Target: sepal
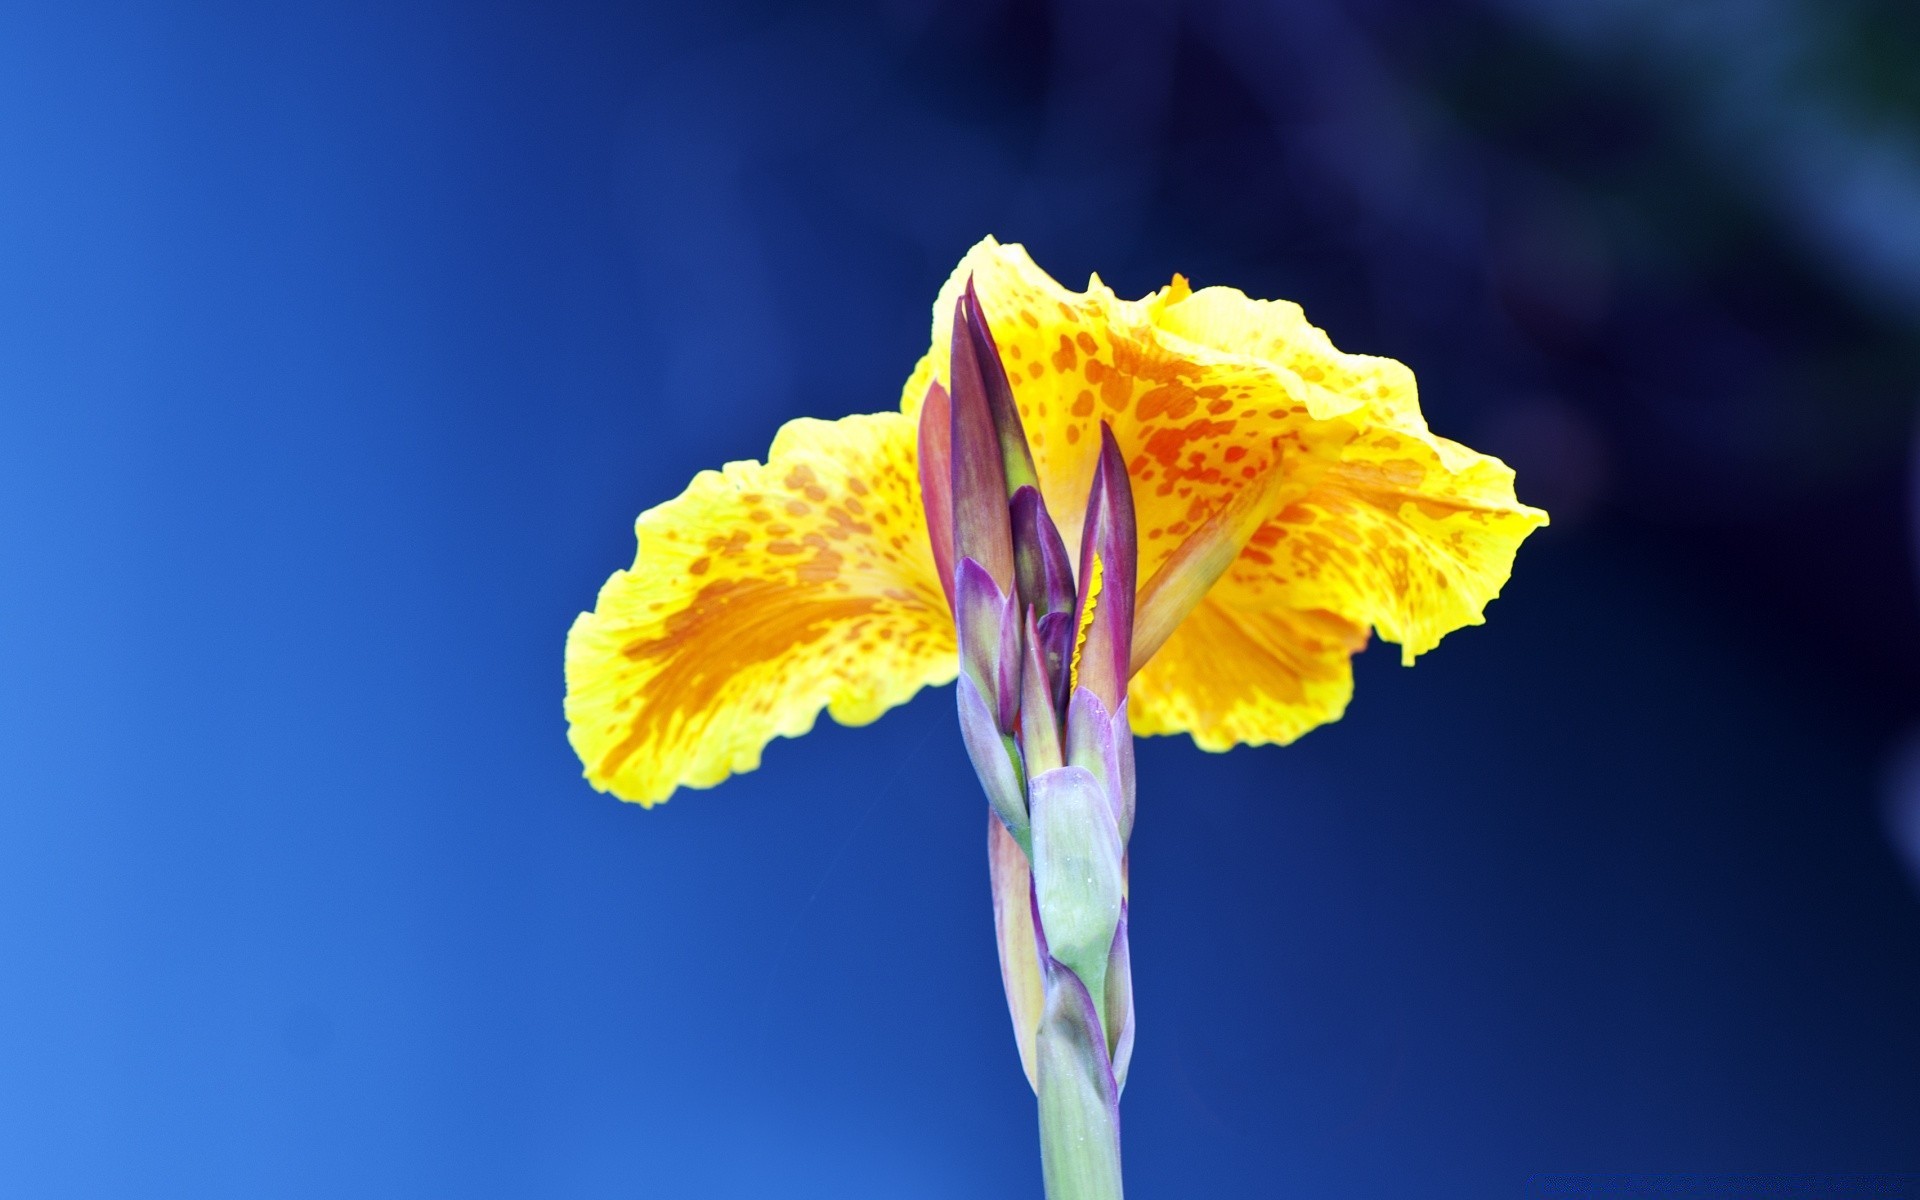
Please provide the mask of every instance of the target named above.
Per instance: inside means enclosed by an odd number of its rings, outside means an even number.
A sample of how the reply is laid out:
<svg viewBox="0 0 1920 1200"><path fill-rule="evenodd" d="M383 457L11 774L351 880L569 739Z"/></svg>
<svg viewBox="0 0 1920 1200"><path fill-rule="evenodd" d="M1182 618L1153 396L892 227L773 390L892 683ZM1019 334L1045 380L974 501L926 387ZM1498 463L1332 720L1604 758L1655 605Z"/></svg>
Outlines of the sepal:
<svg viewBox="0 0 1920 1200"><path fill-rule="evenodd" d="M997 950L1003 985L1022 1065L1030 1087L1038 1088L1035 1058L1035 1043L1044 1008L1044 987L1041 954L1034 924L1031 896L1031 875L1027 855L996 814L989 814L989 860Z"/></svg>
<svg viewBox="0 0 1920 1200"><path fill-rule="evenodd" d="M1094 774L1080 767L1067 766L1033 776L1028 783L1031 824L1030 852L1039 922L1050 956L1078 975L1092 995L1103 995L1104 977L1122 905L1122 844L1109 800Z"/></svg>
<svg viewBox="0 0 1920 1200"><path fill-rule="evenodd" d="M1088 992L1074 973L1055 962L1047 964L1045 1006L1036 1046L1038 1092L1045 1191L1049 1197L1118 1197L1122 1196L1118 1110L1119 1090L1112 1071L1098 1015Z"/></svg>
<svg viewBox="0 0 1920 1200"><path fill-rule="evenodd" d="M987 701L1001 733L1012 733L1017 713L1020 674L1019 631L1016 597L999 587L986 568L971 558L963 558L955 575L955 618L959 644L962 675L971 679L980 696Z"/></svg>
<svg viewBox="0 0 1920 1200"><path fill-rule="evenodd" d="M1014 838L1024 846L1029 839L1029 818L1022 785L1022 771L1017 759L1012 738L1000 732L994 716L970 678L963 673L956 682L957 707L963 742L992 808Z"/></svg>
<svg viewBox="0 0 1920 1200"><path fill-rule="evenodd" d="M1067 764L1086 769L1097 779L1108 802L1123 845L1129 837L1133 821L1133 794L1131 775L1131 734L1125 723L1124 711L1118 719L1109 713L1104 703L1087 687L1075 689L1068 707L1065 756Z"/></svg>
<svg viewBox="0 0 1920 1200"><path fill-rule="evenodd" d="M1127 905L1123 899L1120 918L1109 958L1104 988L1104 1017L1111 1063L1117 1092L1124 1090L1135 1039L1135 1022L1131 978L1127 915Z"/></svg>
<svg viewBox="0 0 1920 1200"><path fill-rule="evenodd" d="M1121 803L1119 823L1123 843L1130 841L1136 810L1136 773L1135 750L1129 712L1130 701L1124 699L1113 717L1112 727L1119 770L1120 794Z"/></svg>

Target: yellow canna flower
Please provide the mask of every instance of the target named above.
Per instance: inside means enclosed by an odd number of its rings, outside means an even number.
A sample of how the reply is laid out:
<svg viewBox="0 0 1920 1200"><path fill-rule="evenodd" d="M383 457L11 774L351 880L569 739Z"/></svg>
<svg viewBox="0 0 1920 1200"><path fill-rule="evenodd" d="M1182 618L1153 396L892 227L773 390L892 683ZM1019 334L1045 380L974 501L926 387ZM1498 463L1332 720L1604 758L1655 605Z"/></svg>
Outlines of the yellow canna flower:
<svg viewBox="0 0 1920 1200"><path fill-rule="evenodd" d="M1095 277L1084 294L1066 291L1018 247L986 239L967 252L935 303L932 347L907 381L899 411L785 424L764 462L738 462L698 475L681 495L639 516L634 567L614 574L568 633L566 664L569 735L593 786L646 806L756 767L769 740L808 732L823 706L841 724L859 725L958 672L955 624L929 539L918 474L918 413L932 385L946 386L954 308L971 278L1014 391L1042 496L1072 547L1107 425L1125 463L1136 513L1139 587L1128 711L1137 734L1189 733L1202 749L1288 741L1344 712L1352 687L1350 659L1375 629L1411 661L1453 630L1474 623L1507 580L1517 546L1547 515L1517 502L1507 466L1427 431L1410 370L1394 360L1339 352L1293 303L1254 300L1229 287L1191 291L1183 277L1139 301L1121 300Z"/></svg>

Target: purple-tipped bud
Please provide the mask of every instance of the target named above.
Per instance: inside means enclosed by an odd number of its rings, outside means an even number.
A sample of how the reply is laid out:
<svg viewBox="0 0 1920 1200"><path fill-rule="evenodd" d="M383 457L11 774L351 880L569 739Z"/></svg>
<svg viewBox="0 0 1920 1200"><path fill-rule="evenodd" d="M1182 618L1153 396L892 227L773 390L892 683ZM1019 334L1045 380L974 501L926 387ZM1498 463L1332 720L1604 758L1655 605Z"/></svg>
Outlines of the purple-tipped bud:
<svg viewBox="0 0 1920 1200"><path fill-rule="evenodd" d="M1074 608L1075 592L1071 561L1063 541L1037 488L1024 485L1016 490L1010 504L1017 586L1022 603L1039 615L1070 611Z"/></svg>
<svg viewBox="0 0 1920 1200"><path fill-rule="evenodd" d="M1008 505L1009 495L1000 442L981 362L966 316L965 300L955 309L950 368L950 498L955 559L971 559L980 564L1004 592L1014 590L1014 565ZM998 370L997 357L990 362Z"/></svg>
<svg viewBox="0 0 1920 1200"><path fill-rule="evenodd" d="M1089 688L1110 711L1117 709L1125 697L1129 677L1137 553L1134 507L1125 463L1110 429L1103 422L1101 451L1093 479L1083 529L1079 566L1080 593L1076 626L1080 638L1075 650L1075 686Z"/></svg>
<svg viewBox="0 0 1920 1200"><path fill-rule="evenodd" d="M1024 486L1038 486L1037 475L1012 388L970 277L965 291L956 306L951 353L951 370L956 396L963 380L969 385L977 378L996 433L1007 495Z"/></svg>
<svg viewBox="0 0 1920 1200"><path fill-rule="evenodd" d="M951 447L951 407L946 389L936 382L930 386L922 407L918 430L917 466L929 537L938 575L950 609L954 606L954 543Z"/></svg>

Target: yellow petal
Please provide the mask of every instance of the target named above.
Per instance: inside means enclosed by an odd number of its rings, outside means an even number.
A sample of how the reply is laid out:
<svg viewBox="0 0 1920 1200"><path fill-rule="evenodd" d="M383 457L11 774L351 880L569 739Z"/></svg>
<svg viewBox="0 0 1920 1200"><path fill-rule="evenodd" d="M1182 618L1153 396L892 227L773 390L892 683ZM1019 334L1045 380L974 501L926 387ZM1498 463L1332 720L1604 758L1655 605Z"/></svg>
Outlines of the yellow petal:
<svg viewBox="0 0 1920 1200"><path fill-rule="evenodd" d="M1202 749L1221 752L1239 744L1284 743L1342 715L1353 690L1349 657L1367 643L1366 629L1325 612L1297 612L1282 608L1239 608L1211 594L1176 631L1155 657L1131 680L1128 711L1134 732L1141 735L1189 733Z"/></svg>
<svg viewBox="0 0 1920 1200"><path fill-rule="evenodd" d="M1482 610L1506 583L1517 547L1548 515L1516 501L1513 472L1502 462L1430 433L1419 408L1413 374L1393 359L1341 353L1289 303L1251 300L1232 288L1209 288L1165 309L1159 323L1198 346L1273 363L1308 389L1309 408L1323 416L1313 435L1323 450L1263 526L1214 590L1212 598L1232 608L1258 610L1326 611L1399 644L1406 663L1435 646L1448 631L1482 622Z"/></svg>
<svg viewBox="0 0 1920 1200"><path fill-rule="evenodd" d="M1483 623L1483 610L1507 582L1519 543L1547 520L1545 513L1516 503L1511 470L1498 460L1434 437L1376 426L1345 446L1341 461L1322 474L1307 494L1284 508L1260 530L1212 594L1237 606L1326 610L1378 633L1401 647L1407 665L1456 628Z"/></svg>
<svg viewBox="0 0 1920 1200"><path fill-rule="evenodd" d="M1121 300L1095 278L1084 293L1068 292L1037 267L1022 248L987 240L969 251L935 306L933 346L905 390L903 409L913 412L929 381L945 378L952 304L971 276L1006 363L1048 503L1071 545L1097 455L1099 421L1108 422L1128 462L1140 533L1139 579L1147 582L1188 536L1257 485L1271 514L1207 597L1133 681L1129 714L1138 733L1189 732L1209 750L1244 742L1288 741L1341 713L1352 688L1348 661L1372 628L1401 645L1408 662L1454 628L1480 622L1482 609L1504 584L1518 543L1547 517L1517 502L1506 466L1427 432L1411 371L1395 360L1342 353L1288 301L1255 301L1229 287L1191 291L1182 278L1138 301Z"/></svg>
<svg viewBox="0 0 1920 1200"><path fill-rule="evenodd" d="M934 566L918 494L915 425L899 413L881 413L834 421L794 420L780 429L765 464L739 461L698 475L680 496L640 515L634 567L610 577L593 612L580 614L568 635L566 712L572 742L594 787L646 805L663 800L679 786L706 787L758 766L768 740L807 733L823 706L841 724L863 725L925 686L952 680L958 666L953 627Z"/></svg>

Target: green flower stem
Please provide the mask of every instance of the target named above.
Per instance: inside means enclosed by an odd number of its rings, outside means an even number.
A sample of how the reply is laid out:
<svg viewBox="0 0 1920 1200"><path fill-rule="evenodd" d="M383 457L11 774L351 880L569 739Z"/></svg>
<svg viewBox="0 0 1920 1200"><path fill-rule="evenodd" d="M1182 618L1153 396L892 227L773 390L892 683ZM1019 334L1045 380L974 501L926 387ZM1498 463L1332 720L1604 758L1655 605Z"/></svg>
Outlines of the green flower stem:
<svg viewBox="0 0 1920 1200"><path fill-rule="evenodd" d="M1033 776L1029 783L1034 911L1045 946L1045 998L1036 1038L1036 1067L1044 1176L1049 1200L1119 1200L1122 1194L1117 1088L1102 1008L1105 1004L1108 969L1124 904L1124 846L1107 792L1095 775L1079 766L1062 766Z"/></svg>
<svg viewBox="0 0 1920 1200"><path fill-rule="evenodd" d="M1037 1037L1038 1104L1043 1173L1047 1200L1121 1200L1123 1194L1118 1121L1118 1099L1104 1036L1080 982L1056 962L1051 968L1046 1009Z"/></svg>

